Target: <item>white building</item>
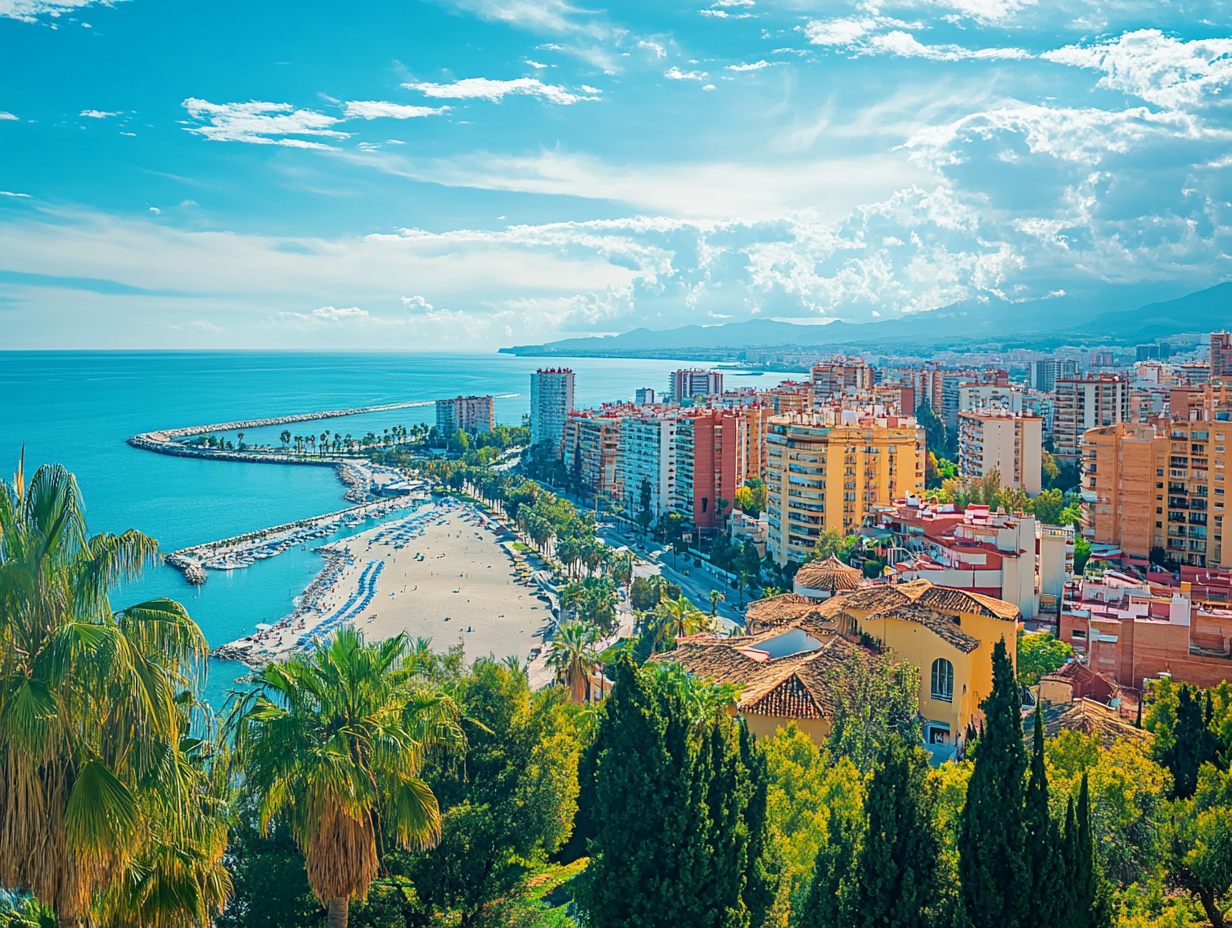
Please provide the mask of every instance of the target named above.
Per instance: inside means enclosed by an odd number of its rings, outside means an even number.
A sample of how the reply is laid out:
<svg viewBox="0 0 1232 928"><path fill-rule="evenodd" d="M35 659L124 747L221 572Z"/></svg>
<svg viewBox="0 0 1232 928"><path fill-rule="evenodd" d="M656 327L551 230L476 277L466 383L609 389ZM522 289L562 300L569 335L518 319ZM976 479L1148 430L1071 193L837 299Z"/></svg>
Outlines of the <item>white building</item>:
<svg viewBox="0 0 1232 928"><path fill-rule="evenodd" d="M1042 417L1017 414L1001 409L961 411L958 416L958 467L966 477L977 478L986 476L994 469L999 471L1002 486L1014 489L1022 489L1034 497L1042 491Z"/></svg>
<svg viewBox="0 0 1232 928"><path fill-rule="evenodd" d="M656 391L652 388L638 388L635 393L635 404L639 406L652 405L656 405Z"/></svg>
<svg viewBox="0 0 1232 928"><path fill-rule="evenodd" d="M539 369L531 377L531 445L546 441L552 441L559 456L563 444L566 421L574 408L574 371L565 368Z"/></svg>
<svg viewBox="0 0 1232 928"><path fill-rule="evenodd" d="M1006 385L971 383L965 383L959 386L958 412L983 409L1003 409L1016 413L1023 412L1023 394L1021 389Z"/></svg>
<svg viewBox="0 0 1232 928"><path fill-rule="evenodd" d="M675 500L677 466L676 445L677 419L669 417L628 417L621 420L617 472L617 481L620 486L624 502L633 516L641 511L643 482L649 483L650 488L649 508L653 524L663 512L670 511Z"/></svg>
<svg viewBox="0 0 1232 928"><path fill-rule="evenodd" d="M1054 427L1054 452L1058 458L1075 461L1080 457L1083 437L1086 430L1133 421L1130 412L1130 385L1124 378L1117 375L1102 374L1088 379L1066 379L1057 381Z"/></svg>
<svg viewBox="0 0 1232 928"><path fill-rule="evenodd" d="M671 394L674 401L679 403L697 396L709 396L723 394L723 376L721 372L703 369L675 370L670 377Z"/></svg>

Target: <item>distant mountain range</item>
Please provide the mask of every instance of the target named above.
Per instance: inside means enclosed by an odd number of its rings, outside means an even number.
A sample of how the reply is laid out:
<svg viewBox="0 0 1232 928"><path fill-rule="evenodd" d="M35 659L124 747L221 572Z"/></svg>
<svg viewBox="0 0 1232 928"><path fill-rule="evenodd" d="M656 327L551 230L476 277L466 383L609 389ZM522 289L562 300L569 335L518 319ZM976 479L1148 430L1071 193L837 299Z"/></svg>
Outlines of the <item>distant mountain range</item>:
<svg viewBox="0 0 1232 928"><path fill-rule="evenodd" d="M1169 296L1184 288L1174 283L1109 287L1093 294L1079 294L1025 303L986 303L970 301L885 322L856 324L839 321L824 325L803 325L764 319L710 326L691 325L660 331L638 328L619 335L571 338L545 344L502 348L501 352L524 356L678 357L689 354L733 355L748 348L789 347L809 348L846 345L898 347L907 340L921 347L1007 340L1022 345L1044 336L1059 345L1067 339L1089 341L1093 337L1130 344L1183 333L1219 330L1232 326L1232 281L1183 296L1141 305L1142 298ZM1131 310L1115 309L1135 302L1139 307Z"/></svg>

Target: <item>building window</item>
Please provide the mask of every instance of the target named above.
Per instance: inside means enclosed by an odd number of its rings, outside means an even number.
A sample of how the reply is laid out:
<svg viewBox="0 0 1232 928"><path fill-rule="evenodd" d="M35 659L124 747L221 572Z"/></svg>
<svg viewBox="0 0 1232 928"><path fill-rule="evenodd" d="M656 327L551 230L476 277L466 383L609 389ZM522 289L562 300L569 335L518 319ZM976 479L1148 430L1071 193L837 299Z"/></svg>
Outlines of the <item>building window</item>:
<svg viewBox="0 0 1232 928"><path fill-rule="evenodd" d="M933 699L951 702L953 693L953 666L947 659L939 658L932 663L931 678L931 695Z"/></svg>

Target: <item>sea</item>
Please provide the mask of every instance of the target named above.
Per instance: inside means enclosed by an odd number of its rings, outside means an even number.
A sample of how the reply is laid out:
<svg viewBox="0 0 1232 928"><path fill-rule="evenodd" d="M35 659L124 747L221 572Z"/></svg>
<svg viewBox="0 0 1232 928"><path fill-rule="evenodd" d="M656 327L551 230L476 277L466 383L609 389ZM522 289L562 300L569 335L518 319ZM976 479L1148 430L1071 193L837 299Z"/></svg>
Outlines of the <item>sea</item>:
<svg viewBox="0 0 1232 928"><path fill-rule="evenodd" d="M0 479L9 480L24 449L27 477L41 464L61 463L77 476L91 533L135 529L157 539L164 552L333 511L349 506L332 468L208 461L172 457L132 448L124 439L143 431L405 402L426 402L459 395L512 394L494 401L499 424L519 424L529 409L530 376L537 367L567 365L576 372L575 404L581 407L631 399L639 387L666 391L670 371L697 363L666 360L519 358L502 354L239 352L0 352ZM295 601L323 565L309 545L231 572L210 571L205 585L192 588L177 571L159 562L112 594L113 609L164 595L182 602L214 647L250 633L258 623L275 623L294 609ZM409 408L245 432L245 442L275 443L283 427L299 435L331 431L360 437L389 427L436 421L433 405ZM217 711L248 669L233 662L212 660L201 693ZM790 374L725 371L725 388L773 386ZM337 537L369 528L372 523L341 531Z"/></svg>

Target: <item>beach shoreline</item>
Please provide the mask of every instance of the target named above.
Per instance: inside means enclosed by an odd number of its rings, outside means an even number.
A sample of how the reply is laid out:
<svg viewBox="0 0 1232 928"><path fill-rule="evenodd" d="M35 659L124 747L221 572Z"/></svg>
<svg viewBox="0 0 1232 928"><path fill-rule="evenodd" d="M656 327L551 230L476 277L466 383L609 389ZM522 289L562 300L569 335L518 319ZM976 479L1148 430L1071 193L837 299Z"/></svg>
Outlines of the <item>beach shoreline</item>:
<svg viewBox="0 0 1232 928"><path fill-rule="evenodd" d="M371 641L405 632L412 638L430 638L436 651L443 651L461 641L469 659L490 654L499 659L512 655L524 663L541 651L555 621L551 599L540 589L523 555L514 548L512 535L476 504L446 497L417 509L414 513L317 549L326 559L325 565L302 595L294 612L279 622L216 649L215 656L258 666L314 646L314 640L345 624L361 629Z"/></svg>

